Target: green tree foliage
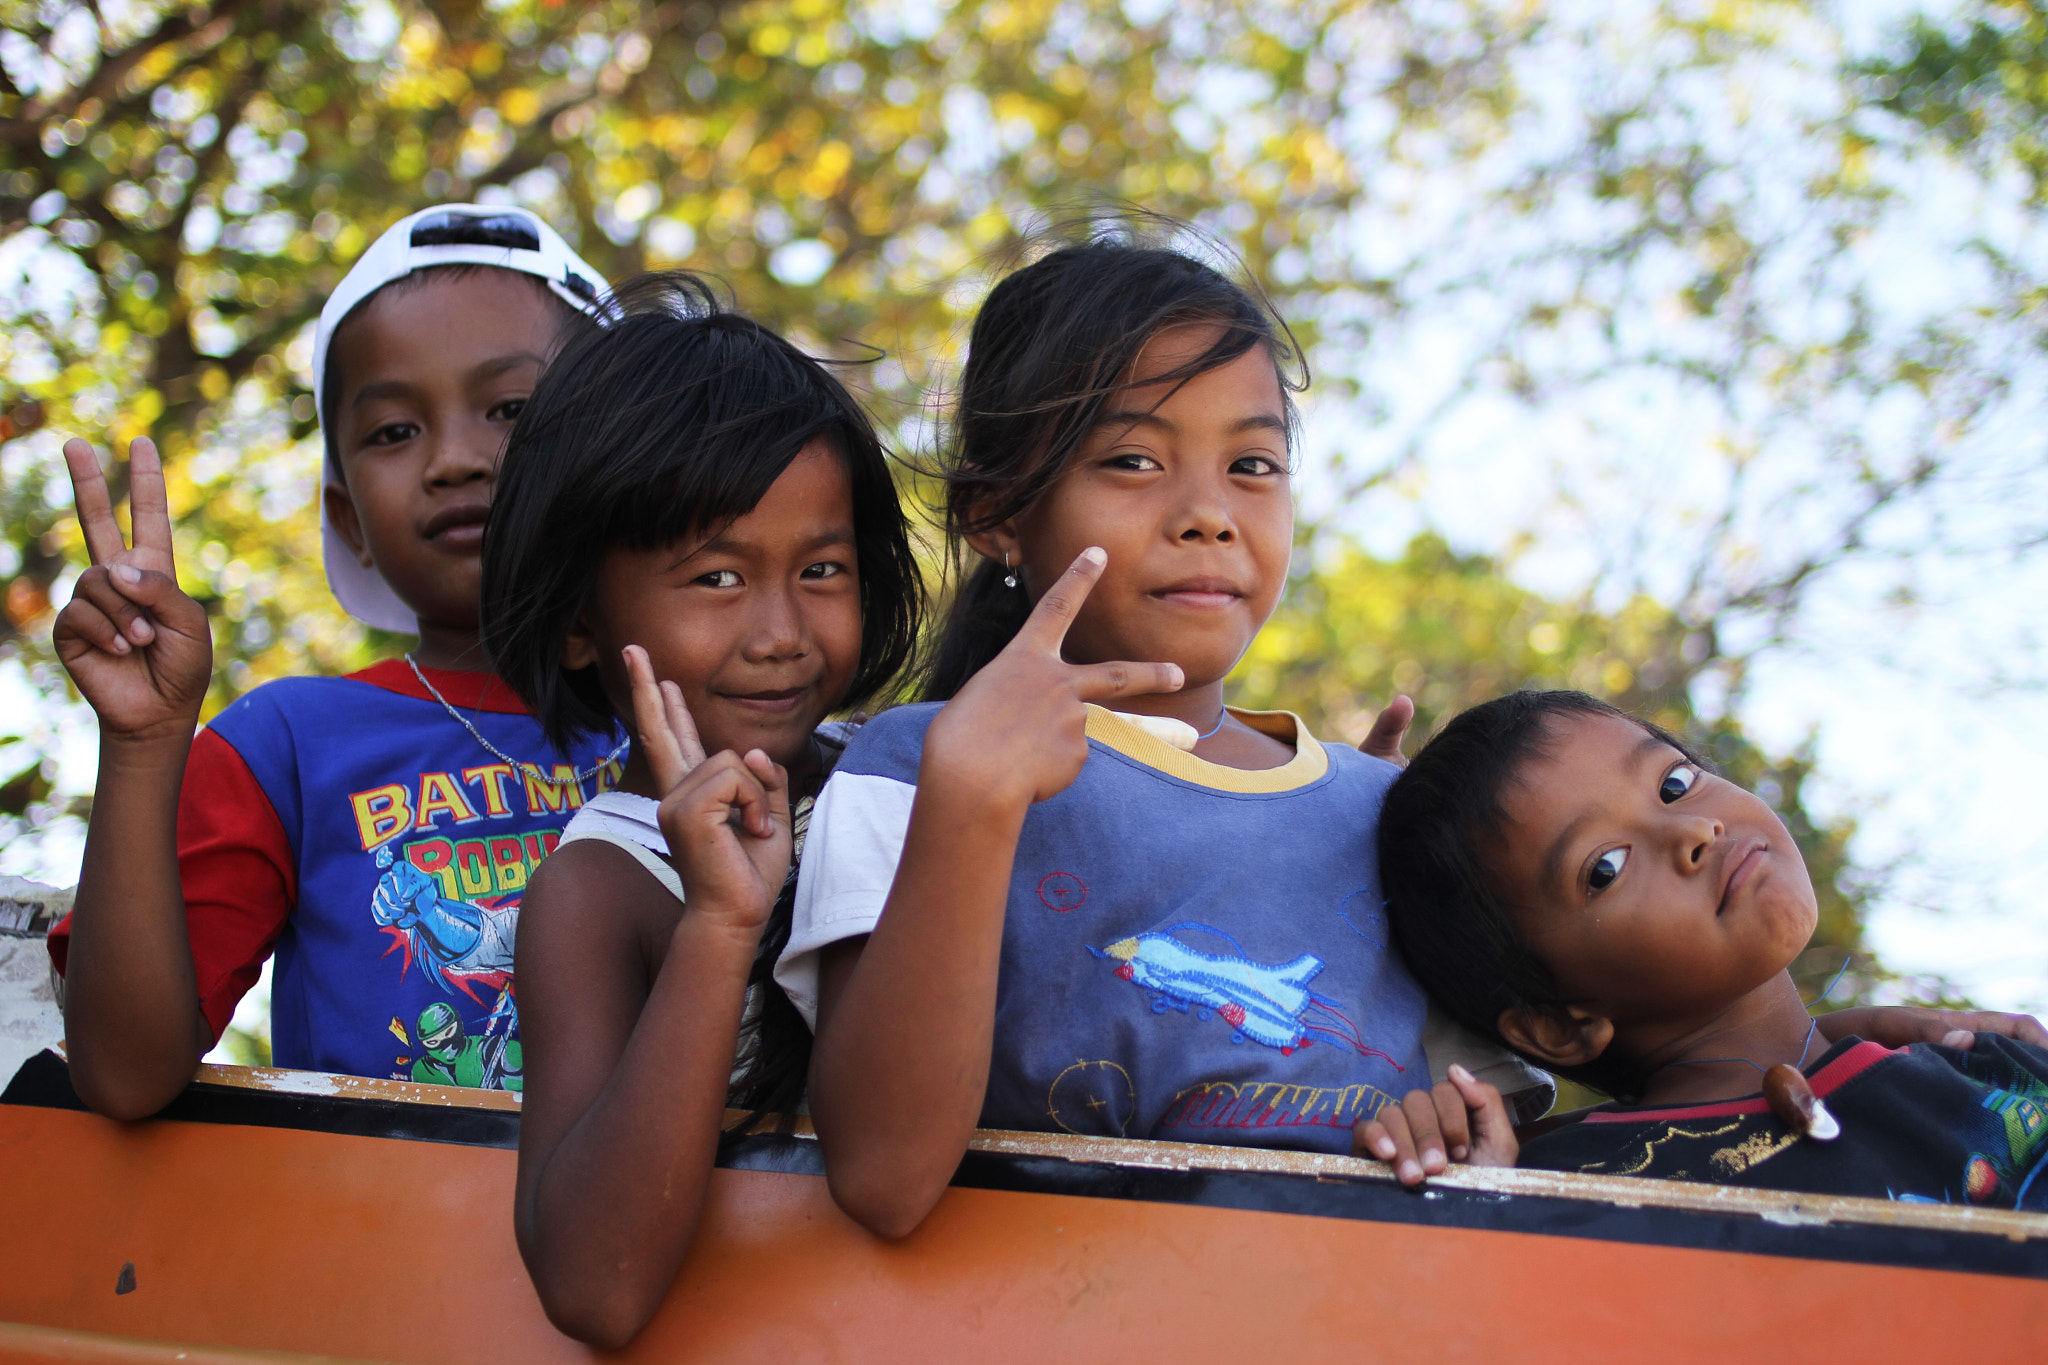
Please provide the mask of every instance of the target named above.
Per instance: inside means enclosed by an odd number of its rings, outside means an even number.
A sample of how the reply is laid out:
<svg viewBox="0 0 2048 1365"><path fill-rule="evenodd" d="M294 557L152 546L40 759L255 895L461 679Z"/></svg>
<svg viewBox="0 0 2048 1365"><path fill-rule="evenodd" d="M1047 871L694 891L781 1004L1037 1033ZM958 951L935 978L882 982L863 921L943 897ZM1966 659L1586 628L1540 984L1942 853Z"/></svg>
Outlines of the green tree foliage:
<svg viewBox="0 0 2048 1365"><path fill-rule="evenodd" d="M858 338L888 354L862 376L880 414L914 443L923 431L921 398L956 360L977 270L1047 213L1113 198L1200 220L1239 245L1256 272L1354 204L1360 185L1329 140L1342 92L1379 87L1413 133L1460 91L1482 89L1496 29L1481 13L1427 30L1390 7L1319 4L1278 12L1230 1L1133 19L1116 5L983 0L946 7L789 0L736 3L294 3L252 0L191 4L0 3L0 366L0 654L21 661L40 690L62 689L45 644L53 597L82 556L55 447L72 432L106 440L119 497L127 440L148 430L165 446L182 574L215 621L217 675L210 708L276 675L348 669L385 647L339 614L324 588L312 496L310 319L355 256L386 224L430 201L524 202L549 216L608 274L679 264L724 276L754 312L826 348L859 356ZM11 812L18 819L49 793L31 782Z"/></svg>
<svg viewBox="0 0 2048 1365"><path fill-rule="evenodd" d="M1860 70L1872 81L1878 105L1935 134L1960 154L1989 163L2007 157L2027 174L2035 203L2048 203L2048 10L2037 0L1977 0L1961 7L1961 14L1941 18L1917 17L1908 27L1896 51L1863 64Z"/></svg>

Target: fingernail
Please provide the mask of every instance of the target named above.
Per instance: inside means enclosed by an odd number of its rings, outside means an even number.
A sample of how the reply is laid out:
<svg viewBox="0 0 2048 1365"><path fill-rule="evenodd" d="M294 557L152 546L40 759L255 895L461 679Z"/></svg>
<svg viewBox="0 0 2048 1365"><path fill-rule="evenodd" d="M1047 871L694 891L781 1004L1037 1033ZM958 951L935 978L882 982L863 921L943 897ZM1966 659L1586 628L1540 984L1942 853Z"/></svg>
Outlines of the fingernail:
<svg viewBox="0 0 2048 1365"><path fill-rule="evenodd" d="M1941 1045L1960 1050L1969 1050L1974 1042L1974 1034L1969 1031L1957 1029L1944 1034Z"/></svg>
<svg viewBox="0 0 2048 1365"><path fill-rule="evenodd" d="M112 643L112 652L118 655L124 655L129 652L131 648L126 638L117 634Z"/></svg>
<svg viewBox="0 0 2048 1365"><path fill-rule="evenodd" d="M1391 1160L1396 1154L1396 1146L1390 1138L1382 1136L1375 1144L1374 1150L1384 1159Z"/></svg>
<svg viewBox="0 0 2048 1365"><path fill-rule="evenodd" d="M1474 1079L1473 1075L1460 1064L1453 1063L1448 1069L1448 1074L1452 1080L1463 1083L1472 1083Z"/></svg>
<svg viewBox="0 0 2048 1365"><path fill-rule="evenodd" d="M1090 546L1082 552L1081 558L1099 567L1106 564L1107 560L1106 551L1099 547Z"/></svg>
<svg viewBox="0 0 2048 1365"><path fill-rule="evenodd" d="M139 570L130 565L118 564L111 568L111 575L124 584L133 585L139 583L142 576Z"/></svg>
<svg viewBox="0 0 2048 1365"><path fill-rule="evenodd" d="M1422 1159L1425 1169L1441 1169L1445 1162L1443 1151L1431 1146L1422 1153Z"/></svg>
<svg viewBox="0 0 2048 1365"><path fill-rule="evenodd" d="M148 643L153 634L150 625L144 620L138 619L130 623L129 636L138 644Z"/></svg>
<svg viewBox="0 0 2048 1365"><path fill-rule="evenodd" d="M1171 667L1171 677L1172 685L1176 688L1183 686L1185 682L1185 673L1177 664Z"/></svg>
<svg viewBox="0 0 2048 1365"><path fill-rule="evenodd" d="M1464 1161L1469 1155L1469 1149L1463 1146L1458 1146L1453 1148L1451 1154L1453 1159L1459 1161Z"/></svg>
<svg viewBox="0 0 2048 1365"><path fill-rule="evenodd" d="M1421 1168L1412 1160L1402 1160L1397 1167L1397 1177L1405 1183L1413 1182L1421 1179L1423 1175Z"/></svg>

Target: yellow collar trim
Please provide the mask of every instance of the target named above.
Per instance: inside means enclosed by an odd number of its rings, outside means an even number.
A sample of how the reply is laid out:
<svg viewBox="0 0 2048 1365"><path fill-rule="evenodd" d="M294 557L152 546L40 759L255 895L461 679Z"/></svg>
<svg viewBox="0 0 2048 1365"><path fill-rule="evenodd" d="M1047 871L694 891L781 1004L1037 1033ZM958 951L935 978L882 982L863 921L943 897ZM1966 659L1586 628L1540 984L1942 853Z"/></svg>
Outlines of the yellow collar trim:
<svg viewBox="0 0 2048 1365"><path fill-rule="evenodd" d="M1278 767L1262 770L1244 770L1207 761L1176 748L1101 707L1087 705L1086 735L1123 755L1175 778L1221 791L1245 793L1274 793L1300 789L1322 778L1330 767L1329 756L1296 715L1285 711L1250 711L1232 707L1226 710L1248 726L1296 749L1294 757Z"/></svg>

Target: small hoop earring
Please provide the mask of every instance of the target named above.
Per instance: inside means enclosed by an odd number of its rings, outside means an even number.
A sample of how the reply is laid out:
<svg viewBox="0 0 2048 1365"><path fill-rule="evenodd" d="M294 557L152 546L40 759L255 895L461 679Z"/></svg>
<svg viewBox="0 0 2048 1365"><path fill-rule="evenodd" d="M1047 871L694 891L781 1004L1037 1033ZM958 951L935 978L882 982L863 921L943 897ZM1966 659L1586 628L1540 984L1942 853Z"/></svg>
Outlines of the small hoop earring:
<svg viewBox="0 0 2048 1365"><path fill-rule="evenodd" d="M1010 568L1009 559L1009 552L1005 550L1003 558L1003 565L1006 572L1003 585L1008 589L1015 589L1018 585L1018 574Z"/></svg>

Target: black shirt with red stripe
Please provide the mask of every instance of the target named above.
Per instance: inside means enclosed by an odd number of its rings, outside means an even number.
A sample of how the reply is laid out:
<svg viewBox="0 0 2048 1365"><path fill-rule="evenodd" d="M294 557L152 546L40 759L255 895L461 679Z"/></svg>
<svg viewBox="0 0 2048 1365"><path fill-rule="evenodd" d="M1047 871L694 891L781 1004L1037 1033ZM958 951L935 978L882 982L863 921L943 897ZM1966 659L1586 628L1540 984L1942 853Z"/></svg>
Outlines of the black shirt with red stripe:
<svg viewBox="0 0 2048 1365"><path fill-rule="evenodd" d="M1806 1070L1813 1090L1840 1122L1840 1137L1825 1143L1799 1137L1774 1115L1762 1094L1726 1101L1653 1107L1599 1106L1576 1123L1529 1140L1521 1149L1521 1166L1591 1174L1639 1176L1814 1193L2048 1211L2048 1181L2034 1178L2048 1162L2048 1051L1982 1032L1969 1052L1925 1043L1894 1050L1852 1037L1837 1044Z"/></svg>

